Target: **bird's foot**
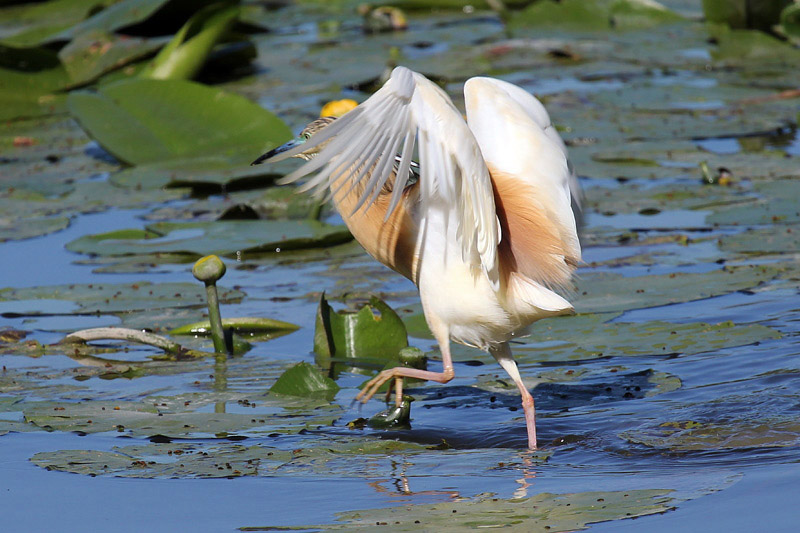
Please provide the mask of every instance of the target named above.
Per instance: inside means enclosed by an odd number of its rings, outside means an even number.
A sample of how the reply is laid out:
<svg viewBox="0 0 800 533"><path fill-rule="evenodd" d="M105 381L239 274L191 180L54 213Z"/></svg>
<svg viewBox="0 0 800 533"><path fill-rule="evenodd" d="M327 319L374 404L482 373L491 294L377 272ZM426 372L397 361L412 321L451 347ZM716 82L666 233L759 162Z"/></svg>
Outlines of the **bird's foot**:
<svg viewBox="0 0 800 533"><path fill-rule="evenodd" d="M390 369L384 370L368 382L355 399L365 403L374 396L382 385L393 378L397 380L395 384L396 400L398 407L402 401L402 378L407 377L430 381L435 381L441 383L447 383L455 376L452 367L446 367L444 371L440 373L404 367L396 367Z"/></svg>
<svg viewBox="0 0 800 533"><path fill-rule="evenodd" d="M365 403L371 399L378 391L382 385L393 378L395 378L399 384L399 394L397 395L396 402L399 407L402 397L402 377L396 376L394 371L399 369L397 368L393 368L382 371L368 382L355 398L363 403ZM391 391L391 387L387 392L387 404Z"/></svg>

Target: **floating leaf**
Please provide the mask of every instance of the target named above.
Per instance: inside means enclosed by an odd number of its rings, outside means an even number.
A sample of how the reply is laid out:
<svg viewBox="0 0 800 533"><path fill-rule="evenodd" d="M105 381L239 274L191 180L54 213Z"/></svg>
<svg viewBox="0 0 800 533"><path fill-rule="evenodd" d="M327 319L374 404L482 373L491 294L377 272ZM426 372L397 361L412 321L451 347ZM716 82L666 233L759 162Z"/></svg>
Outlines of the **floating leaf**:
<svg viewBox="0 0 800 533"><path fill-rule="evenodd" d="M792 180L781 180L754 184L754 190L763 197L756 201L738 206L718 210L706 218L707 222L720 225L736 225L747 226L771 224L784 224L800 222L800 182ZM773 228L772 230L776 235L781 233L781 228ZM724 236L723 243L730 238L737 239L737 236Z"/></svg>
<svg viewBox="0 0 800 533"><path fill-rule="evenodd" d="M52 113L63 107L63 97L56 96L54 93L68 84L69 78L64 68L60 66L34 72L27 72L0 68L0 119L7 119L21 117L33 117Z"/></svg>
<svg viewBox="0 0 800 533"><path fill-rule="evenodd" d="M145 39L127 36L123 37L96 30L83 33L59 51L59 56L70 78L72 85L81 85L92 81L104 74L133 62L152 53L163 45L163 41L156 39Z"/></svg>
<svg viewBox="0 0 800 533"><path fill-rule="evenodd" d="M320 373L315 367L305 362L301 362L284 372L270 389L271 393L293 396L306 397L320 397L332 400L338 391L339 387L336 382Z"/></svg>
<svg viewBox="0 0 800 533"><path fill-rule="evenodd" d="M601 314L548 319L536 323L531 330L531 337L522 339L525 343L514 347L515 358L521 362L585 360L601 357L656 355L687 355L752 344L767 340L781 338L780 332L768 327L757 324L736 325L729 321L717 324L695 323L684 323L680 324L657 321L639 323L605 322L614 316Z"/></svg>
<svg viewBox="0 0 800 533"><path fill-rule="evenodd" d="M44 286L29 288L8 288L0 290L0 301L15 301L15 313L27 314L68 313L82 314L87 313L114 313L180 307L205 306L205 289L195 283L154 283L144 281L127 284L107 284L103 283ZM241 291L223 289L220 293L220 300L230 303L237 301L245 295Z"/></svg>
<svg viewBox="0 0 800 533"><path fill-rule="evenodd" d="M762 254L772 254L795 253L800 247L800 227L796 225L787 225L746 231L738 234L721 236L720 241L720 248L728 252Z"/></svg>
<svg viewBox="0 0 800 533"><path fill-rule="evenodd" d="M388 359L396 359L402 349L408 346L407 335L404 324L395 311L377 297L370 297L369 303L364 305L357 311L343 310L336 313L328 303L323 294L320 298L315 328L314 347L317 363L326 368L330 367L332 361L352 359L354 363L377 362L380 367Z"/></svg>
<svg viewBox="0 0 800 533"><path fill-rule="evenodd" d="M667 274L632 277L628 277L610 273L599 273L582 276L578 283L578 295L573 302L577 311L581 313L617 311L660 306L675 303L692 301L755 287L766 281L773 279L779 272L772 266L756 266L730 267L703 273L688 273L678 272Z"/></svg>
<svg viewBox="0 0 800 533"><path fill-rule="evenodd" d="M319 446L301 448L289 451L266 445L246 446L236 443L217 442L211 445L196 443L177 443L136 445L113 448L111 452L88 450L63 450L36 453L30 460L44 469L70 472L85 475L109 475L120 477L152 479L175 478L215 478L245 476L272 476L281 475L346 478L363 477L366 469L377 473L382 465L397 456L419 455L427 450L420 445L389 440L370 440L338 438ZM374 466L365 468L365 457L370 460L366 462Z"/></svg>
<svg viewBox="0 0 800 533"><path fill-rule="evenodd" d="M16 8L6 8L3 12L3 19L13 23L13 31L3 36L2 43L10 46L23 47L29 47L36 46L57 40L66 40L56 36L66 29L84 20L99 9L111 4L116 0L53 0L46 2L27 3Z"/></svg>
<svg viewBox="0 0 800 533"><path fill-rule="evenodd" d="M280 170L272 166L248 166L232 161L229 156L213 155L177 159L147 163L124 169L111 175L110 181L118 186L134 189L145 188L149 189L169 187L190 187L204 191L227 191L241 183L262 186L272 182Z"/></svg>
<svg viewBox="0 0 800 533"><path fill-rule="evenodd" d="M173 397L151 397L141 402L96 400L76 402L61 401L47 402L26 402L22 407L25 421L48 431L76 431L91 433L114 431L136 436L151 436L160 435L172 438L192 436L199 437L227 437L233 434L250 433L266 434L273 433L296 433L309 427L328 426L338 415L342 408L317 400L285 401L258 396L256 402L261 409L233 412L225 412L226 401L236 405L249 398L240 394L219 392ZM202 408L209 405L211 410Z"/></svg>
<svg viewBox="0 0 800 533"><path fill-rule="evenodd" d="M569 494L541 493L529 498L502 499L483 494L471 499L431 504L422 504L338 513L336 524L302 526L302 529L325 530L349 530L390 523L392 531L417 531L424 529L448 532L466 529L501 528L511 524L518 530L536 533L580 530L592 523L623 519L665 512L674 505L670 490L634 490L610 492L589 492ZM264 530L273 528L241 528L245 530Z"/></svg>
<svg viewBox="0 0 800 533"><path fill-rule="evenodd" d="M275 319L259 317L239 317L235 318L222 318L223 328L231 329L238 334L245 336L251 340L263 341L289 334L299 329L297 325ZM206 336L210 335L210 324L208 320L182 326L169 331L169 335L199 335Z"/></svg>
<svg viewBox="0 0 800 533"><path fill-rule="evenodd" d="M252 254L287 251L297 249L329 246L346 242L353 238L345 226L335 226L312 220L222 220L224 221L178 223L162 222L148 225L145 230L122 230L81 237L67 244L67 249L75 252L100 256L120 256L159 253L180 253L195 256L217 255L228 256L238 252Z"/></svg>
<svg viewBox="0 0 800 533"><path fill-rule="evenodd" d="M238 95L188 81L168 80L130 79L103 86L95 92L72 92L68 100L70 109L80 123L105 149L124 162L132 164L139 164L207 156L211 154L228 157L232 165L238 163L244 166L257 154L281 144L292 137L291 132L279 118L256 104Z"/></svg>

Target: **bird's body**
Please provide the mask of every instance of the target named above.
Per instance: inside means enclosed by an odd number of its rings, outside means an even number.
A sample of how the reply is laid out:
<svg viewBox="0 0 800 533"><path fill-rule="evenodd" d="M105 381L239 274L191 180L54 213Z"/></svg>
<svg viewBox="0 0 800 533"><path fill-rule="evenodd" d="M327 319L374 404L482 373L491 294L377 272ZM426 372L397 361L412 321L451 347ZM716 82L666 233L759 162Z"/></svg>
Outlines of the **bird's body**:
<svg viewBox="0 0 800 533"><path fill-rule="evenodd" d="M570 184L574 179L566 157L566 150L541 103L514 84L488 78L471 78L465 85L467 124L441 89L422 76L398 66L385 86L360 106L338 120L324 119L311 135L304 131L302 146L284 145L256 161L295 155L310 161L285 179L291 181L325 167L303 187L330 191L333 202L354 236L374 258L412 280L418 286L426 320L441 349L444 369L439 373L399 367L379 373L358 396L366 402L385 381L395 378L399 401L403 376L446 382L454 377L449 340L488 350L515 381L522 394L530 448L536 447L533 399L524 386L507 342L537 319L572 312L571 304L551 289L566 286L581 254L571 205ZM415 140L419 156L419 179L415 181L410 167Z"/></svg>

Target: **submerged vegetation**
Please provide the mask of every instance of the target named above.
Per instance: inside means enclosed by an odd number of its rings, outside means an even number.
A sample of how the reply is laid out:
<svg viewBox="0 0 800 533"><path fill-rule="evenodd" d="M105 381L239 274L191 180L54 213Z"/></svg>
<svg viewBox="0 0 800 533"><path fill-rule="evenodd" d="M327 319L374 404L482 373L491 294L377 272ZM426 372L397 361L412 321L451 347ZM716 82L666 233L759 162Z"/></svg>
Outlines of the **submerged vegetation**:
<svg viewBox="0 0 800 533"><path fill-rule="evenodd" d="M800 10L797 3L738 0L510 0L500 1L408 0L359 7L360 1L49 0L0 3L0 242L5 252L0 291L0 439L24 438L31 432L87 436L81 449L30 449L31 468L104 477L167 478L289 478L366 480L380 488L369 502L334 499L322 505L328 523L301 514L291 523L232 523L247 530L312 523L308 529L345 529L390 523L402 529L514 525L529 531L574 531L596 522L657 514L729 485L730 479L701 474L720 464L797 463L800 442L797 295L800 285L800 115ZM399 63L435 79L457 102L465 79L489 74L515 83L542 98L566 143L585 190L583 242L586 255L572 297L578 315L541 321L513 348L538 407L544 451L521 454L525 439L514 385L501 377L486 354L454 346L457 379L450 385L410 383L404 403L368 420L349 406L366 377L397 363L436 366L438 357L413 287L366 256L330 208L274 183L292 164L250 167L254 157L285 142L331 100L365 100ZM211 339L205 286L190 279L193 262L212 253L221 257L228 271L197 279L216 288L228 344ZM140 331L156 347L99 338L109 327ZM414 493L414 479L439 483L454 490ZM576 464L584 468L585 484L559 483ZM692 473L694 484L658 476L665 464L677 474ZM487 487L479 493L467 479L482 478ZM375 400L366 406L370 416L381 409ZM547 479L546 492L528 481ZM612 472L637 474L635 483Z"/></svg>

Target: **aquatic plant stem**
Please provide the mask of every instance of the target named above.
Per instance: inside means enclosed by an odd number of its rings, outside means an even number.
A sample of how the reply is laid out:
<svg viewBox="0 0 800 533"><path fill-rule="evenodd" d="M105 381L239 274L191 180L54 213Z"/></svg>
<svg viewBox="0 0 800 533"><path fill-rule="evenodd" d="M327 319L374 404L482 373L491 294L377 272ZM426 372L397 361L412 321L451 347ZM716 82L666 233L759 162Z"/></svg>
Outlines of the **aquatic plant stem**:
<svg viewBox="0 0 800 533"><path fill-rule="evenodd" d="M230 353L225 338L219 306L219 300L216 285L216 281L225 275L226 268L223 262L215 255L211 255L202 258L195 263L192 271L195 278L205 283L208 308L208 312L211 331L215 352L220 353Z"/></svg>

